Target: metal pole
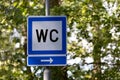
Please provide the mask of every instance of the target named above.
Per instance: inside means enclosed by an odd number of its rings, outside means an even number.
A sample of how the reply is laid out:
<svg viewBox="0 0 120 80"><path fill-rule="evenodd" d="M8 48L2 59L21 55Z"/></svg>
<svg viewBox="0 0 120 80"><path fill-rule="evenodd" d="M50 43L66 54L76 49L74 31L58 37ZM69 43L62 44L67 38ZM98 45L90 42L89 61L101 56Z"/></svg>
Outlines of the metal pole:
<svg viewBox="0 0 120 80"><path fill-rule="evenodd" d="M49 7L49 0L45 0L45 15L48 16L49 16L50 12Z"/></svg>
<svg viewBox="0 0 120 80"><path fill-rule="evenodd" d="M49 67L45 67L44 74L43 72L44 76L43 78L45 78L42 80L51 80L50 77L50 72ZM48 16L49 16L50 12L49 7L49 0L45 0L45 15Z"/></svg>
<svg viewBox="0 0 120 80"><path fill-rule="evenodd" d="M44 74L44 78L43 76L44 80L51 80L50 77L50 71L48 67L45 67Z"/></svg>

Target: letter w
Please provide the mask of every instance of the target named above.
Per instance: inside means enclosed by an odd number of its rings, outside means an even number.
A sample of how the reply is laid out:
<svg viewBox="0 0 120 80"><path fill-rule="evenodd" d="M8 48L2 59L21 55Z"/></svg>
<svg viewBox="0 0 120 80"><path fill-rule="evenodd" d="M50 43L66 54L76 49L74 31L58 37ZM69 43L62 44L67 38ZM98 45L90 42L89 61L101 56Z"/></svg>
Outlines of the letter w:
<svg viewBox="0 0 120 80"><path fill-rule="evenodd" d="M48 34L48 29L46 29L44 33L43 29L40 30L40 33L36 28L36 31L38 42L41 42L42 37L43 38L43 42L46 42L47 32Z"/></svg>

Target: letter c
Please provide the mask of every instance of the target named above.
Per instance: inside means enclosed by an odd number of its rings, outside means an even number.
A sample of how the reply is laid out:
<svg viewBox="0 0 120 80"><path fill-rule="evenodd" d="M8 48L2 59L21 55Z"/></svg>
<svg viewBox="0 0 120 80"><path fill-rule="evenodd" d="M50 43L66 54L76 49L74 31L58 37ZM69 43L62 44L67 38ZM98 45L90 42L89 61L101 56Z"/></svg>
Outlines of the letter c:
<svg viewBox="0 0 120 80"><path fill-rule="evenodd" d="M50 39L52 42L56 42L58 39L58 38L57 36L54 40L52 34L54 32L58 34L58 31L55 29L54 29L50 31Z"/></svg>

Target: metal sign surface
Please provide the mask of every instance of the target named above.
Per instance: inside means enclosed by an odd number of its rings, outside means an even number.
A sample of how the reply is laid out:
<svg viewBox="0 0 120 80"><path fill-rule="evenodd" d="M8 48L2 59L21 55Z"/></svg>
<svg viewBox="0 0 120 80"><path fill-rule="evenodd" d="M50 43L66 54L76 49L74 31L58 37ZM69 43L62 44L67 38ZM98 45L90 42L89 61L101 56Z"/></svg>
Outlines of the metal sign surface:
<svg viewBox="0 0 120 80"><path fill-rule="evenodd" d="M66 17L64 16L29 16L27 22L28 22L27 27L27 43L28 41L27 48L27 56L28 54L27 61L27 65L30 66L62 66L66 65Z"/></svg>

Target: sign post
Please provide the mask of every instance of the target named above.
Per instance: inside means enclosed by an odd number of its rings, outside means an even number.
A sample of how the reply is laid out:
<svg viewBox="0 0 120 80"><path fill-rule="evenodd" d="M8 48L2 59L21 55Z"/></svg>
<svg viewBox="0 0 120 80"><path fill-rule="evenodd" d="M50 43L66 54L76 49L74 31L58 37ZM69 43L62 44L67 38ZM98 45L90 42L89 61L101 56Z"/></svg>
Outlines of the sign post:
<svg viewBox="0 0 120 80"><path fill-rule="evenodd" d="M44 79L42 80L51 80L50 75L51 71L50 73L49 67L45 67L45 69L43 73L44 77L43 76ZM49 0L45 0L45 6L46 10L45 13L46 11L46 15L47 17L50 13L49 8ZM52 63L51 57L50 59L50 63ZM45 60L44 59L44 61L45 61Z"/></svg>
<svg viewBox="0 0 120 80"><path fill-rule="evenodd" d="M50 73L49 66L65 66L66 64L66 17L64 16L49 16L49 0L45 0L45 4L46 16L29 16L27 20L27 43L28 41L27 48L27 65L30 66L43 66L45 67L43 80L50 80Z"/></svg>

